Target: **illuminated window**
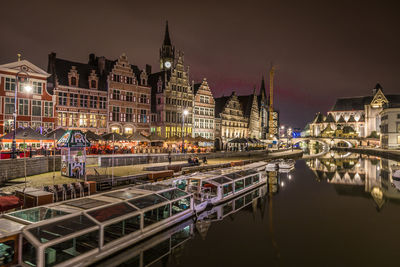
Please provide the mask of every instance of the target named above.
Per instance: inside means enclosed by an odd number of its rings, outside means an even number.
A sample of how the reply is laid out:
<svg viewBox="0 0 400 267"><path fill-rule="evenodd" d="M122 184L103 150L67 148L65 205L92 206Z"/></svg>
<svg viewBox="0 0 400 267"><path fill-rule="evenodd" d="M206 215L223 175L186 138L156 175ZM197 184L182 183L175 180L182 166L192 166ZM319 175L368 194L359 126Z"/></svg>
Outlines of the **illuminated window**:
<svg viewBox="0 0 400 267"><path fill-rule="evenodd" d="M41 102L40 100L32 100L32 116L41 116L42 114L42 109L41 111L42 107Z"/></svg>
<svg viewBox="0 0 400 267"><path fill-rule="evenodd" d="M42 94L42 85L44 85L40 82L35 82L35 81L32 83L33 87L33 93L36 94Z"/></svg>
<svg viewBox="0 0 400 267"><path fill-rule="evenodd" d="M26 116L28 115L29 105L29 100L27 99L18 99L19 103L18 108L18 115L22 115Z"/></svg>
<svg viewBox="0 0 400 267"><path fill-rule="evenodd" d="M6 77L5 80L5 90L8 91L15 91L15 85L16 87L15 78L10 78Z"/></svg>

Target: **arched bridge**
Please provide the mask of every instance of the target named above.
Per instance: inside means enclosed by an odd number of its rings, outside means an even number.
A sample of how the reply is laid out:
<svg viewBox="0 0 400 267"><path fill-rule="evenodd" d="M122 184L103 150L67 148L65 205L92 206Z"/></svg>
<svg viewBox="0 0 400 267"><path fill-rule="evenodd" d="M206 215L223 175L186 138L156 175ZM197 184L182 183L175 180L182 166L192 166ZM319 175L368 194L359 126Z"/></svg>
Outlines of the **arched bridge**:
<svg viewBox="0 0 400 267"><path fill-rule="evenodd" d="M324 144L328 147L332 147L336 146L341 147L347 147L351 148L352 147L356 147L359 141L358 139L350 138L337 138L317 137L302 137L298 138L294 138L292 139L292 143L293 145L297 144L301 142L319 142Z"/></svg>

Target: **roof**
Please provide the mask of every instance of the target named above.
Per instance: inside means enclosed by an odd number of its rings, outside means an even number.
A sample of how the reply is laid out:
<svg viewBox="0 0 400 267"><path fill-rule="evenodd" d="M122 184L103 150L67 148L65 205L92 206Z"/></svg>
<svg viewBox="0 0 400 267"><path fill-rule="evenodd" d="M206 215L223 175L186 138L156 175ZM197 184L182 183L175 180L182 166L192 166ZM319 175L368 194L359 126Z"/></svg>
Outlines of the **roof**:
<svg viewBox="0 0 400 267"><path fill-rule="evenodd" d="M330 113L329 113L326 118L325 121L327 123L335 123L336 122L332 114Z"/></svg>
<svg viewBox="0 0 400 267"><path fill-rule="evenodd" d="M370 104L373 98L372 96L366 96L364 97L344 98L340 98L336 100L336 102L331 110L332 111L343 111L360 110L364 110L364 105L366 105Z"/></svg>
<svg viewBox="0 0 400 267"><path fill-rule="evenodd" d="M253 94L250 95L238 96L238 99L242 107L244 117L250 117L251 113L252 106L253 100Z"/></svg>
<svg viewBox="0 0 400 267"><path fill-rule="evenodd" d="M168 21L166 21L166 24L165 33L163 45L166 45L171 46L171 42L169 34Z"/></svg>
<svg viewBox="0 0 400 267"><path fill-rule="evenodd" d="M229 96L222 96L224 97L215 98L215 117L220 117L220 113L222 113L225 107L225 106L231 97Z"/></svg>
<svg viewBox="0 0 400 267"><path fill-rule="evenodd" d="M193 89L194 95L196 95L202 83L196 83L195 85L194 83Z"/></svg>
<svg viewBox="0 0 400 267"><path fill-rule="evenodd" d="M322 123L324 120L323 115L319 112L318 112L315 117L313 121L313 123Z"/></svg>

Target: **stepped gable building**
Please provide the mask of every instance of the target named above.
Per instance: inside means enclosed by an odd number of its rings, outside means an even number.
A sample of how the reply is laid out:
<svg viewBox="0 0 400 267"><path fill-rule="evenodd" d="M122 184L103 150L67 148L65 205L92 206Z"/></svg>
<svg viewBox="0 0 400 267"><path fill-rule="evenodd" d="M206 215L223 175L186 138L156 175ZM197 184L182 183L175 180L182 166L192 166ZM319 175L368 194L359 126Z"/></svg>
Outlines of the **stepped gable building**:
<svg viewBox="0 0 400 267"><path fill-rule="evenodd" d="M227 142L235 138L246 138L248 135L248 128L249 120L244 116L242 104L240 103L238 98L235 92L232 92L231 96L227 97L225 96L215 99L215 121L216 125L215 138L215 145L216 149L223 150L227 149L231 145Z"/></svg>
<svg viewBox="0 0 400 267"><path fill-rule="evenodd" d="M6 64L0 65L0 135L13 131L15 102L16 76L18 72L20 79L18 84L17 101L17 127L30 127L43 133L54 129L55 120L54 115L54 97L47 90L47 79L50 75L45 71L28 61L19 59L18 61ZM24 86L28 84L33 89L29 92L24 91ZM28 80L23 81L28 73Z"/></svg>
<svg viewBox="0 0 400 267"><path fill-rule="evenodd" d="M88 63L79 63L57 58L54 52L49 57L48 71L52 74L49 78L49 87L57 99L56 111L57 115L57 127L64 127L71 129L90 130L99 134L112 131L127 135L137 132L150 132L150 89L147 85L147 75L136 66L129 63L124 53L116 60L109 60L104 57L97 57L90 53Z"/></svg>
<svg viewBox="0 0 400 267"><path fill-rule="evenodd" d="M193 104L194 96L192 88L189 82L189 68L184 68L184 56L182 52L175 53L175 49L172 45L167 24L164 39L160 53L160 63L161 71L159 72L150 74L148 81L152 91L152 112L156 114L156 121L152 124L157 134L167 138L175 136L182 137L182 117L185 121L183 132L183 136L192 136ZM185 116L183 116L185 109L189 113Z"/></svg>
<svg viewBox="0 0 400 267"><path fill-rule="evenodd" d="M200 136L207 139L214 140L214 131L215 125L214 121L215 117L215 102L212 93L208 84L205 78L204 78L202 83L193 84L194 98L194 103L193 122L194 120L193 133L194 137Z"/></svg>
<svg viewBox="0 0 400 267"><path fill-rule="evenodd" d="M108 130L111 132L115 132L120 134L131 135L137 132L145 134L150 134L151 115L151 106L150 102L151 96L151 89L148 85L148 76L146 72L141 70L136 66L129 63L126 55L122 54L114 64L110 70L108 80L108 110L109 114L108 125Z"/></svg>
<svg viewBox="0 0 400 267"><path fill-rule="evenodd" d="M372 91L372 95L358 97L342 98L337 99L336 102L330 111L324 117L322 114L318 113L313 121L310 125L310 134L313 136L320 136L322 132L329 127L333 135L342 134L343 130L358 137L364 137L373 136L380 133L381 120L380 115L385 105L395 104L400 103L400 95L385 95L382 87L378 82Z"/></svg>
<svg viewBox="0 0 400 267"><path fill-rule="evenodd" d="M62 127L68 129L90 130L99 134L103 133L107 131L107 71L105 65L106 61L103 57L94 64L94 54L90 55L91 60L90 64L75 62L59 58L57 58L56 53L50 53L48 59L48 71L51 75L48 79L48 87L56 99L56 128Z"/></svg>
<svg viewBox="0 0 400 267"><path fill-rule="evenodd" d="M248 121L248 134L246 137L254 138L259 139L261 136L260 128L261 124L260 117L258 102L258 95L257 97L255 87L253 93L254 94L243 96L238 96L238 98L243 108L243 112L244 116Z"/></svg>

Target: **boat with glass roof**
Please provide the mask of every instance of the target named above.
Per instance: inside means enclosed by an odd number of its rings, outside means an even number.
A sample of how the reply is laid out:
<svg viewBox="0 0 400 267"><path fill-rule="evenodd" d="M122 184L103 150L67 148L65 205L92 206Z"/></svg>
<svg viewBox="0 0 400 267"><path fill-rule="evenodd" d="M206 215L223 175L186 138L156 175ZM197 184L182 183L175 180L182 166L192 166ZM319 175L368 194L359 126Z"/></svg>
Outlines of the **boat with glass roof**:
<svg viewBox="0 0 400 267"><path fill-rule="evenodd" d="M50 266L84 266L88 259L97 261L113 253L145 238L149 237L194 215L193 194L184 191L164 184L145 184L124 189L116 190L74 200L70 200L4 214L0 219L0 247L3 243L7 249L10 260L4 263L10 266L35 266L39 267Z"/></svg>
<svg viewBox="0 0 400 267"><path fill-rule="evenodd" d="M186 192L194 194L194 208L197 213L204 210L208 205L215 205L224 202L266 183L266 177L265 172L266 162L262 161L242 166L238 166L215 170L203 173L192 174L186 178L187 185L186 186Z"/></svg>

